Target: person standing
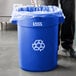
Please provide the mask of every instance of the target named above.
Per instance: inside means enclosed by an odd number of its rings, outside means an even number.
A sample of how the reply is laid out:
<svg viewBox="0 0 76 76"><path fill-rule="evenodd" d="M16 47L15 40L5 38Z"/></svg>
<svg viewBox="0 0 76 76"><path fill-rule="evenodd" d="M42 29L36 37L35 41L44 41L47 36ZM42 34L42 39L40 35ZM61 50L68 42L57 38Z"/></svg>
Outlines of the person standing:
<svg viewBox="0 0 76 76"><path fill-rule="evenodd" d="M73 48L73 43L75 31L75 0L41 0L42 4L47 5L53 5L58 6L60 2L60 4L62 9L65 16L65 19L64 24L63 22L61 29L59 26L59 31L61 31L61 34L59 36L59 44L61 39L61 46L64 48L65 52L69 52L70 56L70 57L75 58L76 58L76 53ZM30 0L33 2L34 4L34 0Z"/></svg>
<svg viewBox="0 0 76 76"><path fill-rule="evenodd" d="M75 0L60 0L61 7L66 18L65 17L65 21L62 25L61 30L61 43L62 47L66 50L64 51L68 51L70 53L70 57L75 57L76 59L76 53L73 48L73 44L75 32Z"/></svg>

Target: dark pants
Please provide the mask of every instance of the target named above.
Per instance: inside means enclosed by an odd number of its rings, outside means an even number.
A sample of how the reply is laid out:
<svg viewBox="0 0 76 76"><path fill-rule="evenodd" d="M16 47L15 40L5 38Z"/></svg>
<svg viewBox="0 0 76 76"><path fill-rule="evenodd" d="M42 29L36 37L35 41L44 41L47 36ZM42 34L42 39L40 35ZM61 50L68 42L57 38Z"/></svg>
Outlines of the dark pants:
<svg viewBox="0 0 76 76"><path fill-rule="evenodd" d="M60 37L61 39L61 44L63 48L68 49L70 48L68 47L72 47L74 38L75 28L75 0L60 0L61 7L66 18L65 17L65 22L63 23L61 28L59 26L59 32L61 30L61 35L59 35L59 44L60 42ZM58 6L58 0L42 0L45 5L54 5Z"/></svg>

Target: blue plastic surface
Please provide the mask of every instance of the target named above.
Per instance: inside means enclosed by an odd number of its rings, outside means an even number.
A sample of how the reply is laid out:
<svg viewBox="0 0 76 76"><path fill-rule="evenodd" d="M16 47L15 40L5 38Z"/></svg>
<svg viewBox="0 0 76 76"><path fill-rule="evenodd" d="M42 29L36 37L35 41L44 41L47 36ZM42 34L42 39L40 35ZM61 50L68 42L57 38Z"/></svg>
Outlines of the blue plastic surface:
<svg viewBox="0 0 76 76"><path fill-rule="evenodd" d="M21 68L25 70L34 71L47 71L55 69L57 67L57 63L58 57L57 58L58 52L58 28L59 24L63 22L64 21L64 17L63 17L61 12L48 13L49 11L49 9L50 7L53 8L51 7L53 6L49 6L49 8L47 6L42 6L44 7L28 7L22 8L22 7L17 10L17 11L21 13L21 12L23 13L19 19L15 17L15 20L13 17L12 21L15 21L13 20L17 21L18 27L18 37L19 53L19 63ZM27 14L23 15L25 11L26 11ZM41 11L43 12L40 12Z"/></svg>

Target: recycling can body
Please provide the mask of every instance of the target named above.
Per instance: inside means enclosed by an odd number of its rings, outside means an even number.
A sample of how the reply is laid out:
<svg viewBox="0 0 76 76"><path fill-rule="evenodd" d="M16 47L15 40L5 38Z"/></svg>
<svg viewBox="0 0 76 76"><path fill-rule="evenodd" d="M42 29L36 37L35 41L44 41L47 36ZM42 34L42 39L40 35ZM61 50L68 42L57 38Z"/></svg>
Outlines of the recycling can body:
<svg viewBox="0 0 76 76"><path fill-rule="evenodd" d="M57 67L57 63L58 57L57 58L58 52L58 30L59 24L63 22L64 21L64 17L62 12L59 7L53 6L42 6L38 7L30 6L24 6L26 7L22 6L24 7L20 7L14 10L16 11L13 11L11 21L13 23L17 23L18 31L18 40L19 56L19 64L22 69L30 71L47 71L55 69Z"/></svg>
<svg viewBox="0 0 76 76"><path fill-rule="evenodd" d="M58 48L58 18L54 17L47 17L39 18L41 17L38 17L34 18L25 18L25 19L21 21L21 19L18 23L18 34L19 50L19 55L20 67L25 70L34 71L46 71L55 69L57 66L57 54L58 50L57 52Z"/></svg>

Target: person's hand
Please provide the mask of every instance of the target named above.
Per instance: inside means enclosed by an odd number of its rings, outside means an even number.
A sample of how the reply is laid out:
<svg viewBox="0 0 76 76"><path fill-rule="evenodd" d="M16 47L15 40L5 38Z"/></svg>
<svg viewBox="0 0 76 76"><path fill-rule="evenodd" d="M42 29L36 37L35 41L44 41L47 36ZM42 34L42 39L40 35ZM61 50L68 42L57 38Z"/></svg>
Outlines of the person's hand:
<svg viewBox="0 0 76 76"><path fill-rule="evenodd" d="M39 7L40 2L39 4L39 0L31 0L31 4L37 7L38 5Z"/></svg>
<svg viewBox="0 0 76 76"><path fill-rule="evenodd" d="M35 5L34 0L31 0L31 4L34 5Z"/></svg>

